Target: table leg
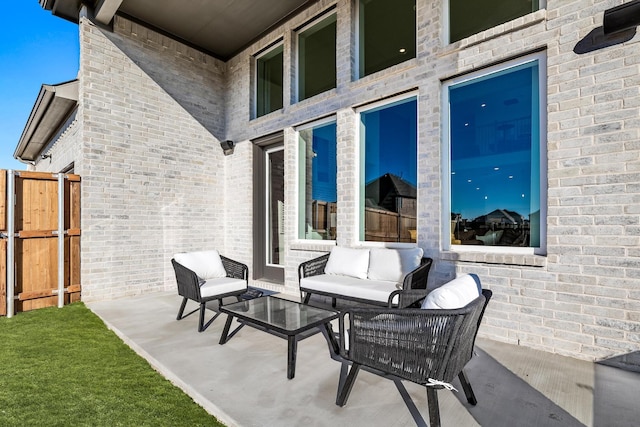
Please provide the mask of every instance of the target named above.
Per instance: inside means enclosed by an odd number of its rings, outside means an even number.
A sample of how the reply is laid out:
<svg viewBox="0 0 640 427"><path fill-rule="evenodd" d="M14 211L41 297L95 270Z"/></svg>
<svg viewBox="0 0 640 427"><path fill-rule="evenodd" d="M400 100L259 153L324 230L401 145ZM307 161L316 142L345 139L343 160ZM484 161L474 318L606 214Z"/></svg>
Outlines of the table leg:
<svg viewBox="0 0 640 427"><path fill-rule="evenodd" d="M287 373L287 378L290 379L294 378L295 374L295 369L297 350L297 339L295 335L288 335L288 350Z"/></svg>
<svg viewBox="0 0 640 427"><path fill-rule="evenodd" d="M334 334L331 323L327 322L320 327L321 331L327 340L329 345L329 349L332 356L339 354L339 345Z"/></svg>
<svg viewBox="0 0 640 427"><path fill-rule="evenodd" d="M226 343L229 331L233 318L233 316L229 314L227 318L223 332L220 339L219 344L222 345Z"/></svg>

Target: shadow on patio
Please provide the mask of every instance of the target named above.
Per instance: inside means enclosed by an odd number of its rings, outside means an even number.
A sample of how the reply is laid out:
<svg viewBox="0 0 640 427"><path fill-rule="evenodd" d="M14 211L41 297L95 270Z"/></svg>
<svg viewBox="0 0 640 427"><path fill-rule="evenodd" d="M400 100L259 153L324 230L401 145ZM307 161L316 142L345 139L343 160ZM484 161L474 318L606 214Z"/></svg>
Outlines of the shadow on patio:
<svg viewBox="0 0 640 427"><path fill-rule="evenodd" d="M347 405L342 408L334 405L341 364L331 358L325 338L319 333L299 343L295 379L286 379L287 341L249 327L244 328L224 346L218 344L224 323L223 319L216 320L203 334L196 331L197 315L176 322L175 317L181 299L173 291L87 304L95 313L126 342L166 377L184 390L197 402L228 426L401 426L426 425L421 419L416 422L393 382L364 371L359 376ZM635 426L640 413L635 400L640 393L640 373L578 360L478 338L475 356L467 366L467 373L478 399L478 406L467 405L463 392L439 391L442 426L598 426L619 427ZM407 392L422 417L428 420L425 388L404 381ZM460 389L457 378L453 385Z"/></svg>

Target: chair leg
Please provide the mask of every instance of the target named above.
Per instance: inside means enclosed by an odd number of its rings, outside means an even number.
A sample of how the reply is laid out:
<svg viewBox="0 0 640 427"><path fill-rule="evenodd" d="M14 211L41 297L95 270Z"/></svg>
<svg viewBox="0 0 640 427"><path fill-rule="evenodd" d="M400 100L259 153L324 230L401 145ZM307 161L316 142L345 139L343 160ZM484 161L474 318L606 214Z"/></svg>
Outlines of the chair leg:
<svg viewBox="0 0 640 427"><path fill-rule="evenodd" d="M307 292L304 298L303 304L308 305L311 295L311 293L309 292Z"/></svg>
<svg viewBox="0 0 640 427"><path fill-rule="evenodd" d="M470 404L475 406L477 404L477 400L474 393L470 383L469 382L464 371L461 371L458 376L460 382L468 402Z"/></svg>
<svg viewBox="0 0 640 427"><path fill-rule="evenodd" d="M341 406L345 406L355 381L360 368L360 364L353 363L351 368L345 381L338 393L336 401L336 405Z"/></svg>
<svg viewBox="0 0 640 427"><path fill-rule="evenodd" d="M426 387L428 408L429 414L430 427L440 427L440 419L438 399L437 394L437 390L432 387Z"/></svg>
<svg viewBox="0 0 640 427"><path fill-rule="evenodd" d="M337 301L336 298L332 298L332 308L336 308Z"/></svg>
<svg viewBox="0 0 640 427"><path fill-rule="evenodd" d="M176 320L181 320L187 303L188 299L187 297L183 297L183 300L180 307Z"/></svg>
<svg viewBox="0 0 640 427"><path fill-rule="evenodd" d="M202 302L200 305L200 314L199 321L198 332L203 332L205 328L204 327L204 322L206 306L206 303Z"/></svg>

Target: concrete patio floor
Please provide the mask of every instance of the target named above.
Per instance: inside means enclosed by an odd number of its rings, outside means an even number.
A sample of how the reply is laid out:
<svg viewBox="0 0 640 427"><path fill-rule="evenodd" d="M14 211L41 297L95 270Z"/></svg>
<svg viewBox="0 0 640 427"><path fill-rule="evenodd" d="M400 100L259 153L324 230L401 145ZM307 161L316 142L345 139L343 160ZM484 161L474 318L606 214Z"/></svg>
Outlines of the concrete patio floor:
<svg viewBox="0 0 640 427"><path fill-rule="evenodd" d="M175 292L164 292L111 301L92 302L87 305L130 346L161 373L227 426L351 426L415 426L429 423L425 389L412 383L404 383L410 397L426 422L414 417L393 382L361 370L346 407L335 406L336 391L342 364L332 359L324 335L317 334L298 343L296 378L286 380L286 340L249 327L244 328L224 345L217 344L227 316L222 315L203 333L197 333L197 313L179 321L175 320L181 299ZM476 343L476 355L465 369L478 399L477 407L469 406L462 392L438 391L442 426L485 426L489 427L540 426L564 426L627 427L640 425L640 373L492 341L479 337ZM187 310L196 308L195 303L189 302Z"/></svg>

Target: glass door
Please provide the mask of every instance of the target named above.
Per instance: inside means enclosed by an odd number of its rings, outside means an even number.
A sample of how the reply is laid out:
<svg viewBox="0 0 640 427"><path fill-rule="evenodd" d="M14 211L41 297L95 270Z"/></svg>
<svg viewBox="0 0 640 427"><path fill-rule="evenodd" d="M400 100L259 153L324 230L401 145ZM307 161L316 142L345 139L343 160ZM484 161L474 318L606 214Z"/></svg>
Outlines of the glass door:
<svg viewBox="0 0 640 427"><path fill-rule="evenodd" d="M254 141L254 222L253 227L254 232L253 279L269 281L279 284L284 284L285 244L284 226L285 200L285 191L284 187L285 179L284 150L282 133L268 138L264 141Z"/></svg>

